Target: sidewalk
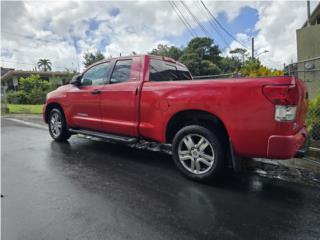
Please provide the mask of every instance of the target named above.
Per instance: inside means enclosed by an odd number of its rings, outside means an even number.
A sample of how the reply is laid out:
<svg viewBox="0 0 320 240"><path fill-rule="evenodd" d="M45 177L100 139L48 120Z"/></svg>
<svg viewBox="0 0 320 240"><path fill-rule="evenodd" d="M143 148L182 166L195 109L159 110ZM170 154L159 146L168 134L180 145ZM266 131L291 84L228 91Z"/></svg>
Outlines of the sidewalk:
<svg viewBox="0 0 320 240"><path fill-rule="evenodd" d="M307 156L301 159L295 158L288 160L271 160L259 158L253 159L245 159L244 166L246 170L253 171L258 174L263 176L281 179L286 181L297 182L302 182L308 184L320 184L320 158L316 156ZM42 127L47 127L42 118L42 114L7 114L1 117L15 119L22 121Z"/></svg>

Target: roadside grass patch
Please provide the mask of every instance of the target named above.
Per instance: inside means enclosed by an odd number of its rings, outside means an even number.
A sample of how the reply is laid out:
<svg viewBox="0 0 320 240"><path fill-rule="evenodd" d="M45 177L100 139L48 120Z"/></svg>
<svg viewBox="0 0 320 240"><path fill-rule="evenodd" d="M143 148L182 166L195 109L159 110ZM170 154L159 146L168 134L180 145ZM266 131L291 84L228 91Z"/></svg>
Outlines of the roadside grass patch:
<svg viewBox="0 0 320 240"><path fill-rule="evenodd" d="M40 114L42 113L42 109L43 105L33 105L15 104L7 104L8 110L9 108L9 113L22 114Z"/></svg>

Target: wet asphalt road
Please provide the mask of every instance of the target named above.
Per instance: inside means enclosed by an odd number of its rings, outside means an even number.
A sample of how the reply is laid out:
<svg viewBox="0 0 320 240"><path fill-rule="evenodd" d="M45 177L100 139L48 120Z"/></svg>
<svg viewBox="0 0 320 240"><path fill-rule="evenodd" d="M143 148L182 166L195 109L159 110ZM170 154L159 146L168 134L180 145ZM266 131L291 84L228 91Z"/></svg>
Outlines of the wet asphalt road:
<svg viewBox="0 0 320 240"><path fill-rule="evenodd" d="M170 156L160 153L149 152L73 136L67 144L54 143L46 130L27 126L7 120L2 119L2 170L2 223L2 240L73 239L218 239L320 239L320 188L313 187L260 177L255 175L236 175L229 173L223 181L207 184L196 183L182 177L175 168Z"/></svg>

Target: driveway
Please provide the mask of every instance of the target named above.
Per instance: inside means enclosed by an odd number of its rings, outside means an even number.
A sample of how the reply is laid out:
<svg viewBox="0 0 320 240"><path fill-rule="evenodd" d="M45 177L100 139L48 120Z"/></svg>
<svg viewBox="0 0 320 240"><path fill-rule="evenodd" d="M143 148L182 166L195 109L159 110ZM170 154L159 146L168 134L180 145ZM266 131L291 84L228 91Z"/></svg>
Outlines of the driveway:
<svg viewBox="0 0 320 240"><path fill-rule="evenodd" d="M73 136L68 143L56 143L51 140L46 129L28 126L2 118L1 149L2 164L1 168L2 192L2 240L75 239L201 239L320 239L320 188L266 178L251 174L237 175L228 172L223 180L207 184L201 184L185 179L175 168L170 156L165 154L134 149L123 146Z"/></svg>

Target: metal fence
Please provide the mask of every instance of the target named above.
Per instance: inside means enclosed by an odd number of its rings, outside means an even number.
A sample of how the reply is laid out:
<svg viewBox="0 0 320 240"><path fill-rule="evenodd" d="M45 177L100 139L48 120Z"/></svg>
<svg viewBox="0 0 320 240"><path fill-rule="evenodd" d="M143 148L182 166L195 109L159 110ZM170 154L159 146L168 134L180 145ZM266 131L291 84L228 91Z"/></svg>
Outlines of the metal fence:
<svg viewBox="0 0 320 240"><path fill-rule="evenodd" d="M309 141L310 147L316 148L320 148L320 57L314 57L316 58L311 58L294 63L287 66L287 74L295 76L302 80L306 83L308 90L310 103L307 118L307 122L309 133Z"/></svg>

